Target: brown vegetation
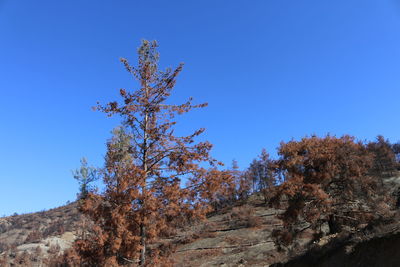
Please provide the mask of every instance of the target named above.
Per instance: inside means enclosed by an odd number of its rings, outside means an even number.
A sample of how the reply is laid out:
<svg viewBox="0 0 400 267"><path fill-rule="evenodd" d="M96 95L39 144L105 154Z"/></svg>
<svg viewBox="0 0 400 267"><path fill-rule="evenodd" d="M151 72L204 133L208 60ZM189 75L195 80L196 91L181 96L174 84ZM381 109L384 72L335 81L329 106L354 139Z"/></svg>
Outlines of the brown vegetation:
<svg viewBox="0 0 400 267"><path fill-rule="evenodd" d="M123 99L122 103L113 102L96 108L110 115L118 114L123 118L123 126L115 130L113 138L107 143L107 151L105 167L102 172L103 182L107 186L103 194L89 193L81 202L80 210L94 221L94 225L87 234L76 241L74 247L86 265L115 266L131 264L150 265L157 265L162 257L164 265L166 257L155 243L161 237L175 228L202 218L230 194L232 182L230 173L217 170L215 166L219 163L210 157L209 152L212 146L208 141L195 144L194 138L200 135L205 129L198 130L189 136L179 137L174 135L175 116L188 112L194 108L202 108L206 104L192 105L190 100L182 105L169 105L165 103L174 87L176 78L182 69L182 63L174 70L158 71L158 62L157 43L144 41L138 51L138 67L131 66L125 58L121 60L130 74L139 81L139 89L132 92L121 88L120 94ZM209 163L213 168L208 170L200 166L204 162ZM182 179L188 181L187 187L182 187Z"/></svg>
<svg viewBox="0 0 400 267"><path fill-rule="evenodd" d="M323 225L327 226L330 234L336 233L346 229L355 229L364 227L369 224L380 222L390 219L393 202L384 190L380 176L372 175L370 170L374 170L377 154L371 153L368 146L361 142L356 142L353 137L345 136L338 138L331 136L321 138L314 136L313 137L281 144L279 151L280 158L276 162L275 171L285 176L285 182L277 188L271 202L276 207L282 207L282 200L287 200L285 211L281 216L285 226L283 230L277 230L273 233L278 245L289 245L297 234L305 229L310 228L316 232L316 237L320 237L323 233Z"/></svg>

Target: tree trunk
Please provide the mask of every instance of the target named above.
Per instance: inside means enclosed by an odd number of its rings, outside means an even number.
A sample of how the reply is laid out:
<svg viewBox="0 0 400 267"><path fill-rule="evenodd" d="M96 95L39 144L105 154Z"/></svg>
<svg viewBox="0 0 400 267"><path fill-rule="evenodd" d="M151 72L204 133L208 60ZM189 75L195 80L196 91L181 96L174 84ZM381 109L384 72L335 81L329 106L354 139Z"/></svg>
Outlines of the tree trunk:
<svg viewBox="0 0 400 267"><path fill-rule="evenodd" d="M142 223L140 226L140 232L141 240L140 240L142 248L141 250L140 259L140 266L145 266L146 264L146 229L144 225Z"/></svg>
<svg viewBox="0 0 400 267"><path fill-rule="evenodd" d="M146 196L147 176L148 169L147 162L148 153L147 149L148 135L147 131L148 123L148 112L146 109L144 118L143 139L143 163L142 167L144 172L144 185L142 189L143 198L142 209L146 211L146 204L145 200ZM140 242L142 247L140 257L140 266L145 266L146 264L146 228L145 226L142 222L140 225ZM148 97L148 91L146 88L146 97Z"/></svg>
<svg viewBox="0 0 400 267"><path fill-rule="evenodd" d="M334 234L340 232L340 227L336 220L335 219L334 215L330 215L329 218L328 222L329 228L329 234Z"/></svg>

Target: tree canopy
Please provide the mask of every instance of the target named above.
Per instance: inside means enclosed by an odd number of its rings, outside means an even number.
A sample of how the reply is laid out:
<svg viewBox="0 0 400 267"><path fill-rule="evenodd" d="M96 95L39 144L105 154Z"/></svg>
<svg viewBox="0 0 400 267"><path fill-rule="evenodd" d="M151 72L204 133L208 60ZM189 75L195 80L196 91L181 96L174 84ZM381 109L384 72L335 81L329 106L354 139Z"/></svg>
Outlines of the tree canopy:
<svg viewBox="0 0 400 267"><path fill-rule="evenodd" d="M281 216L285 226L283 230L276 230L274 234L280 244L290 244L297 234L303 230L299 225L305 222L309 227L320 234L322 224L328 224L330 233L336 233L347 227L354 228L390 217L391 201L385 192L382 183L381 177L372 175L371 170L374 165L374 154L369 151L367 145L361 142L357 142L354 137L346 136L339 138L330 135L323 138L315 136L297 141L291 141L287 143L282 143L278 151L280 157L276 162L276 171L284 175L285 182L277 187L270 203L276 207L284 207L285 211Z"/></svg>

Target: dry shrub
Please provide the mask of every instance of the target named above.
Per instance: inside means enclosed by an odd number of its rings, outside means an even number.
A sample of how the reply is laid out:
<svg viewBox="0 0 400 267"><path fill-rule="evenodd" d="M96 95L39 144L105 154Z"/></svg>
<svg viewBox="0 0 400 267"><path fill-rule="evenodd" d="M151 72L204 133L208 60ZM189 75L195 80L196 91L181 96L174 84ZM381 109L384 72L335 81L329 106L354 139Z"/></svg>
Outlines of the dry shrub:
<svg viewBox="0 0 400 267"><path fill-rule="evenodd" d="M30 232L26 238L24 243L36 243L40 242L40 241L43 237L41 232L37 230L33 230L35 231Z"/></svg>
<svg viewBox="0 0 400 267"><path fill-rule="evenodd" d="M43 231L43 237L45 238L50 236L61 235L65 232L65 229L64 224L62 220L58 220L53 222Z"/></svg>
<svg viewBox="0 0 400 267"><path fill-rule="evenodd" d="M52 244L48 250L48 253L52 255L58 255L61 249L59 245L60 244Z"/></svg>
<svg viewBox="0 0 400 267"><path fill-rule="evenodd" d="M213 238L216 236L216 232L215 231L217 227L217 224L214 222L205 222L196 233L192 234L196 236L196 239L201 238Z"/></svg>
<svg viewBox="0 0 400 267"><path fill-rule="evenodd" d="M231 252L233 254L238 254L247 250L247 248L242 246L238 246L234 248L233 248Z"/></svg>
<svg viewBox="0 0 400 267"><path fill-rule="evenodd" d="M213 257L221 255L222 253L221 249L217 248L218 249L207 249L195 251L191 252L191 255L188 256L189 263L190 263L195 260L208 257ZM190 265L191 264L187 265L190 266Z"/></svg>
<svg viewBox="0 0 400 267"><path fill-rule="evenodd" d="M217 236L217 233L215 232L206 231L202 231L199 235L200 238L213 238Z"/></svg>
<svg viewBox="0 0 400 267"><path fill-rule="evenodd" d="M231 213L228 213L224 216L223 216L222 220L225 221L231 221L232 217L231 218Z"/></svg>
<svg viewBox="0 0 400 267"><path fill-rule="evenodd" d="M179 239L174 243L183 245L186 244L191 243L200 238L200 235L196 233L192 233L192 234L184 236L184 237Z"/></svg>
<svg viewBox="0 0 400 267"><path fill-rule="evenodd" d="M61 254L54 257L49 257L49 258L45 260L45 264L50 267L69 267L88 266L86 265L82 265L82 264L78 255L76 251L72 248L66 250Z"/></svg>
<svg viewBox="0 0 400 267"><path fill-rule="evenodd" d="M36 262L37 261L41 258L42 258L43 254L43 252L40 246L37 246L35 249L35 250L33 254L33 258Z"/></svg>
<svg viewBox="0 0 400 267"><path fill-rule="evenodd" d="M161 256L168 256L174 252L175 252L176 248L176 246L170 242L161 242L161 243L158 247L159 251Z"/></svg>
<svg viewBox="0 0 400 267"><path fill-rule="evenodd" d="M149 263L145 266L164 267L172 267L174 266L174 262L172 258L168 256L162 256L159 250L150 250L148 262Z"/></svg>
<svg viewBox="0 0 400 267"><path fill-rule="evenodd" d="M1 254L0 255L0 266L7 266L8 264L9 259L8 256L9 256L8 253L3 253Z"/></svg>
<svg viewBox="0 0 400 267"><path fill-rule="evenodd" d="M255 216L250 216L247 221L247 227L252 228L256 228L260 227L263 223L263 221L261 217Z"/></svg>
<svg viewBox="0 0 400 267"><path fill-rule="evenodd" d="M183 237L178 239L179 240L174 241L174 244L178 245L182 245L191 243L199 239L204 238L212 238L216 237L217 234L214 232L207 231L203 230L201 230L198 232L189 234Z"/></svg>
<svg viewBox="0 0 400 267"><path fill-rule="evenodd" d="M8 250L10 247L7 243L0 242L0 253L2 253L4 251Z"/></svg>
<svg viewBox="0 0 400 267"><path fill-rule="evenodd" d="M263 222L262 218L259 217L255 215L255 211L253 207L249 205L244 205L242 206L233 208L230 217L231 218L230 223L231 227L235 227L239 228L244 227L250 227L252 228L261 226Z"/></svg>
<svg viewBox="0 0 400 267"><path fill-rule="evenodd" d="M176 235L177 234L177 230L173 228L163 228L160 232L160 237L165 238L171 237Z"/></svg>
<svg viewBox="0 0 400 267"><path fill-rule="evenodd" d="M190 237L192 236L186 236L182 238L181 238L174 242L177 244L184 245L190 243L194 241L195 240Z"/></svg>
<svg viewBox="0 0 400 267"><path fill-rule="evenodd" d="M231 219L235 220L244 220L248 217L253 215L254 213L255 212L253 207L248 205L241 205L243 206L235 207L233 208L231 214Z"/></svg>
<svg viewBox="0 0 400 267"><path fill-rule="evenodd" d="M216 229L218 225L216 224L218 223L208 221L206 222L200 227L200 231L202 232L207 231L211 231Z"/></svg>
<svg viewBox="0 0 400 267"><path fill-rule="evenodd" d="M280 251L284 248L282 247L288 247L293 241L293 237L292 233L287 230L276 229L272 231L271 237L278 249L278 251Z"/></svg>
<svg viewBox="0 0 400 267"><path fill-rule="evenodd" d="M21 253L17 253L14 260L14 265L28 267L34 266L32 264L32 259L30 254L26 251L25 251ZM13 266L12 264L11 266Z"/></svg>
<svg viewBox="0 0 400 267"><path fill-rule="evenodd" d="M236 236L225 236L224 239L224 241L231 245L238 245L242 243L243 241L243 239Z"/></svg>

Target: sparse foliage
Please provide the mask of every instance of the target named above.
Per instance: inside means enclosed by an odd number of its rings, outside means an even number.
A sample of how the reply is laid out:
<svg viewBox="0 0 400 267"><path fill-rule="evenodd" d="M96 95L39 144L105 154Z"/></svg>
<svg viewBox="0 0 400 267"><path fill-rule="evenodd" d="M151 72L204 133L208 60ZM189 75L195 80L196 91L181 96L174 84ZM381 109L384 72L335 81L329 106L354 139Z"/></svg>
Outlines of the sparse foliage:
<svg viewBox="0 0 400 267"><path fill-rule="evenodd" d="M42 233L38 230L33 230L35 231L30 232L26 238L25 243L37 243L41 241L42 237Z"/></svg>
<svg viewBox="0 0 400 267"><path fill-rule="evenodd" d="M90 236L76 241L75 248L86 263L98 266L114 266L136 264L143 266L160 264L160 258L166 259L167 255L154 244L161 234L167 232L167 228L173 228L196 219L203 218L211 209L211 204L221 198L229 188L231 176L226 172L219 171L214 167L220 163L210 157L209 153L212 146L209 142L195 143L194 139L202 133L205 129L196 130L189 136L179 137L174 134L175 116L186 113L195 108L205 107L207 104L193 105L191 97L186 103L179 105L170 105L166 102L175 84L176 78L183 68L182 63L174 70L159 71L158 66L157 42L143 41L138 51L138 67L131 66L126 59L120 59L126 69L139 83L139 90L132 91L120 89L121 102L111 102L104 106L98 105L97 109L109 115L120 115L123 120L123 126L116 129L108 142L105 167L102 173L105 190L102 194L89 193L81 205L81 211L92 219L95 225ZM204 168L204 161L213 167L210 171ZM187 187L183 186L183 181L187 181Z"/></svg>

